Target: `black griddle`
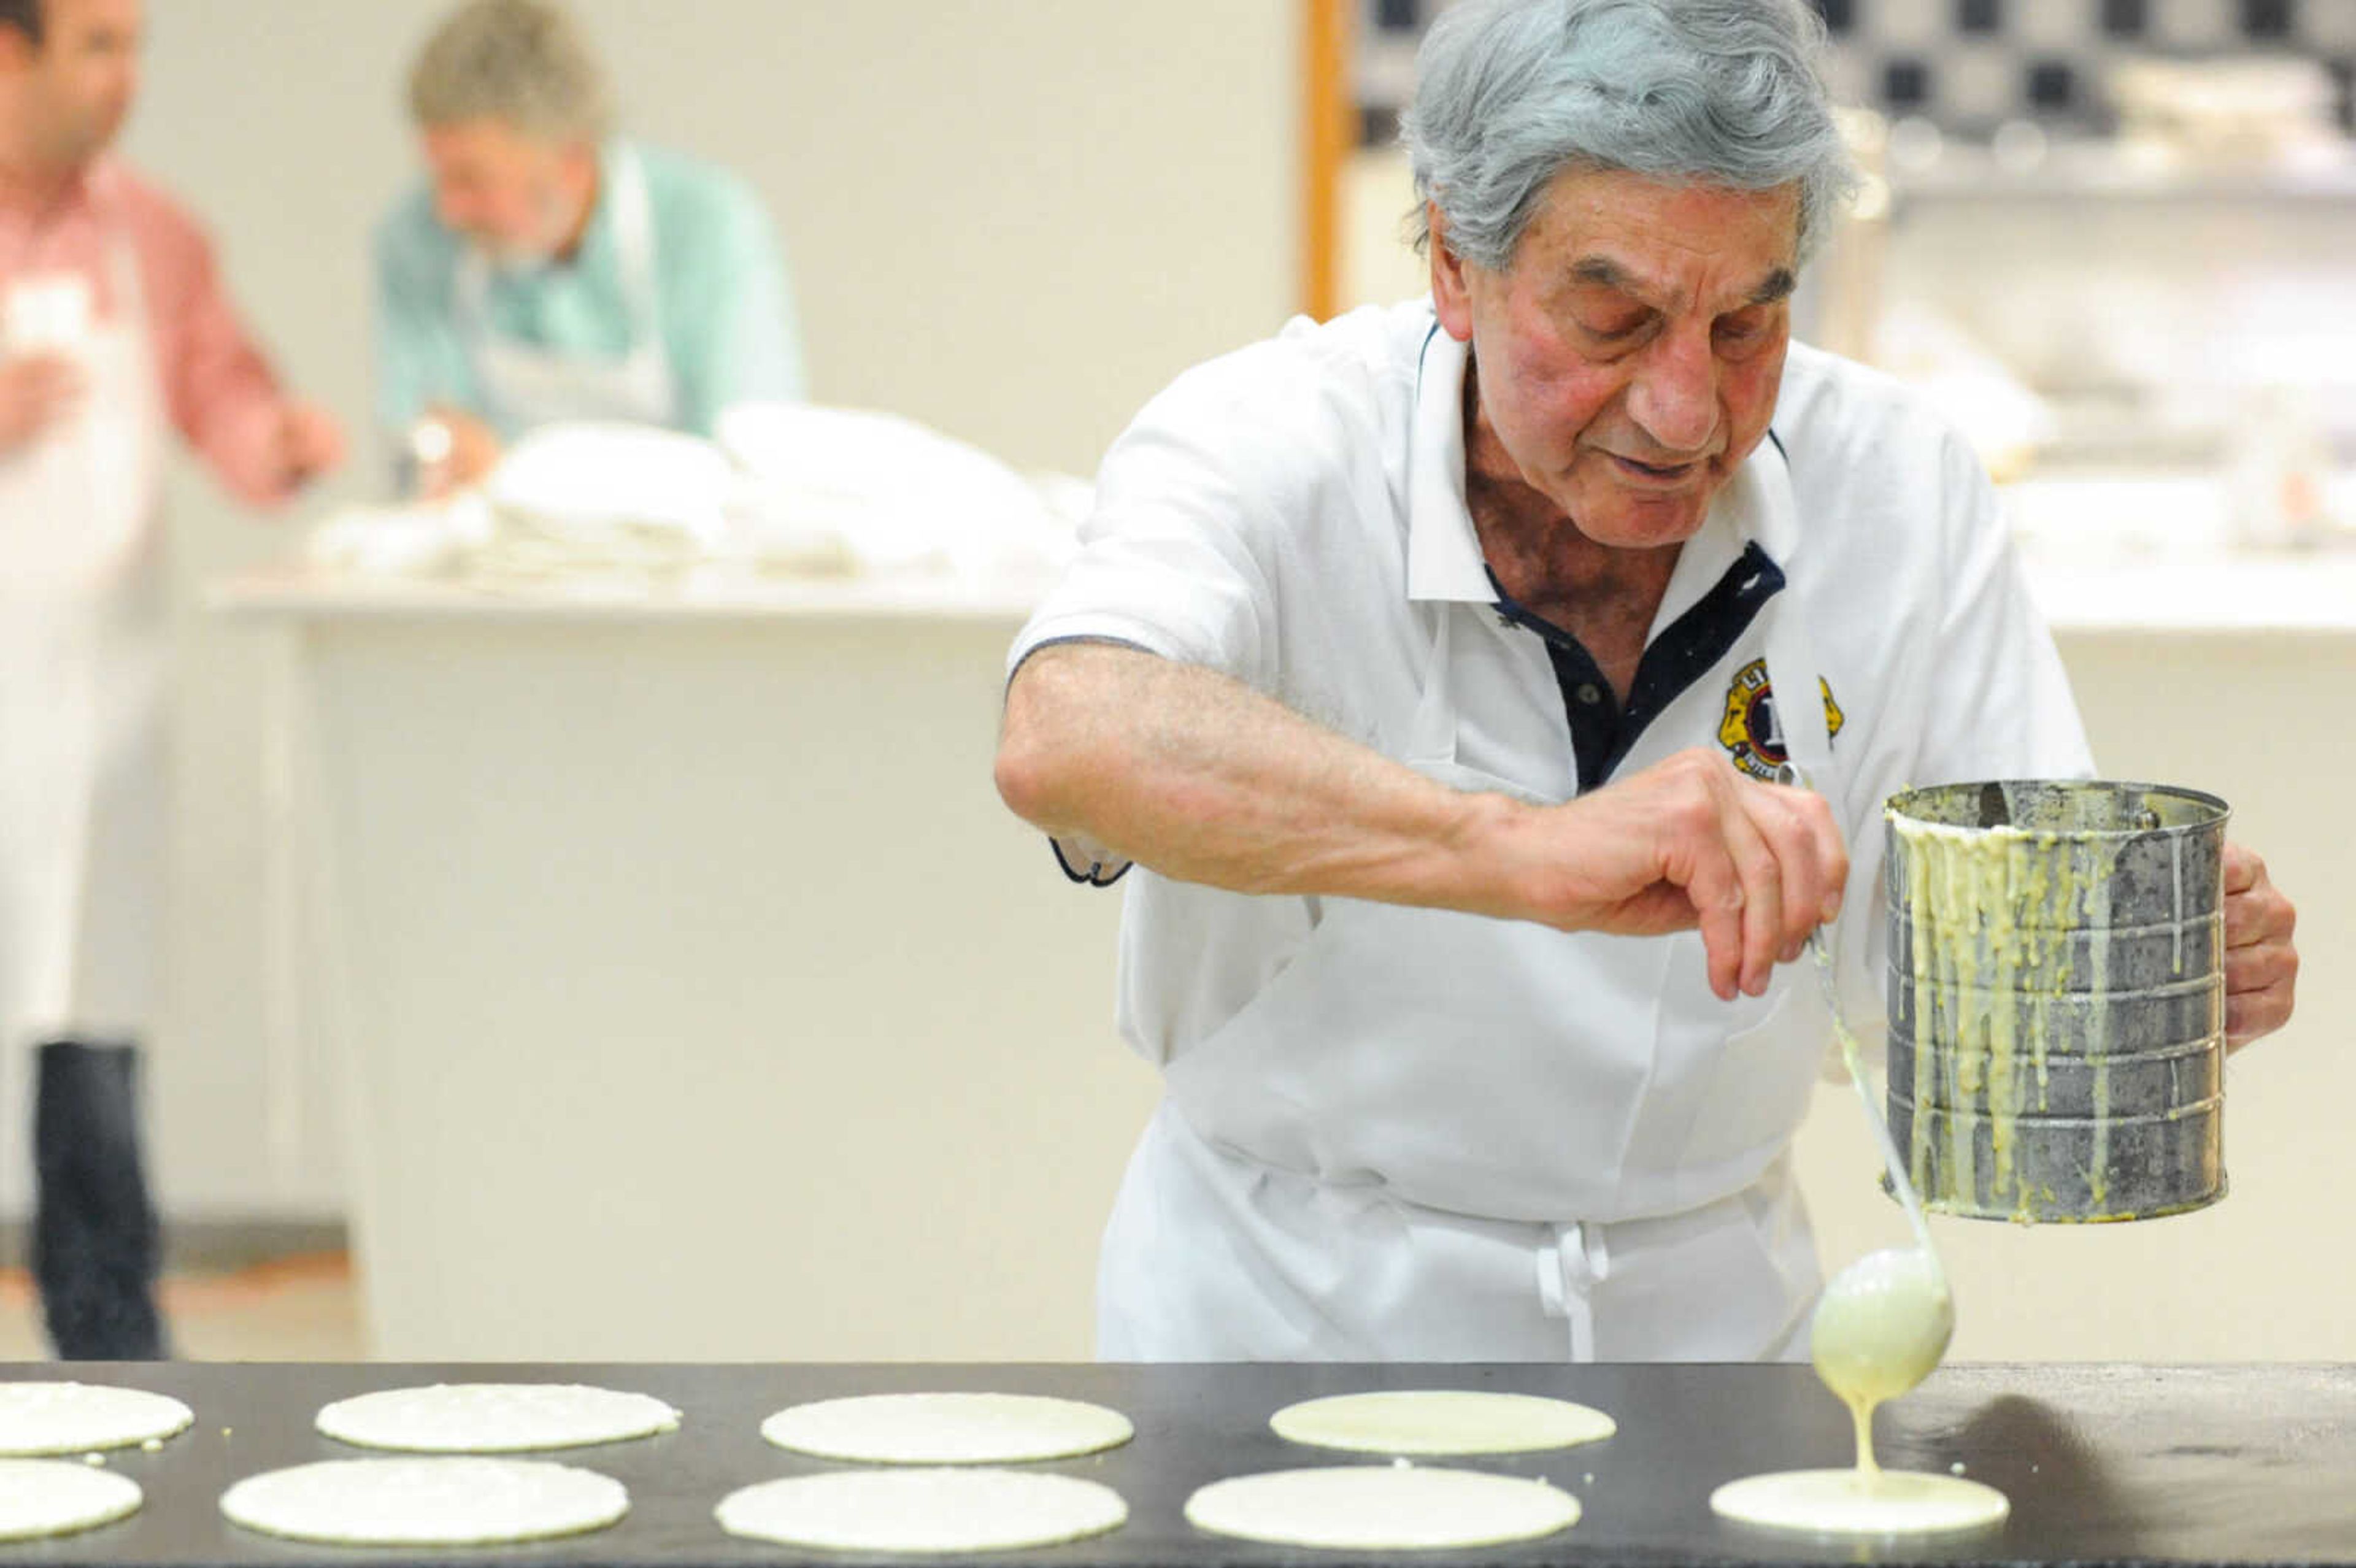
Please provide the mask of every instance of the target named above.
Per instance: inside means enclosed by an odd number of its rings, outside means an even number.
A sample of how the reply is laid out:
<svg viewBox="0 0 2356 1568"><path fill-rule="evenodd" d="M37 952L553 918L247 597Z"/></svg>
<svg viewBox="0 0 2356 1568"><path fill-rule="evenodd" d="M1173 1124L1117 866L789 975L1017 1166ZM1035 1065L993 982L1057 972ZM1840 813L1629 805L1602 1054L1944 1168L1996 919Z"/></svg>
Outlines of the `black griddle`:
<svg viewBox="0 0 2356 1568"><path fill-rule="evenodd" d="M1120 1450L1039 1467L1102 1480L1127 1498L1132 1517L1119 1531L1081 1542L966 1560L1020 1568L1207 1568L1222 1564L1480 1568L1557 1564L2008 1563L2356 1563L2356 1368L2334 1366L1965 1366L1946 1369L1879 1418L1879 1452L1889 1467L1965 1471L2009 1495L2014 1514L2000 1531L1946 1541L1861 1543L1778 1536L1717 1521L1707 1500L1719 1483L1762 1470L1846 1465L1853 1457L1849 1419L1805 1366L893 1365L252 1365L169 1363L0 1367L0 1378L112 1382L172 1394L191 1404L197 1424L155 1453L117 1450L107 1463L145 1488L145 1508L128 1520L76 1536L0 1546L0 1568L39 1563L408 1568L423 1563L516 1563L660 1568L716 1564L947 1562L784 1549L724 1536L711 1511L727 1491L760 1480L841 1467L776 1450L758 1436L759 1422L786 1404L855 1393L938 1389L1033 1392L1098 1401L1130 1415L1137 1436ZM652 1439L548 1454L624 1482L632 1512L611 1530L547 1543L487 1549L333 1548L283 1541L231 1527L218 1513L218 1497L235 1479L287 1465L366 1454L316 1435L312 1418L329 1401L373 1390L470 1380L578 1381L652 1394L685 1412L680 1430ZM1535 1455L1434 1462L1547 1478L1580 1497L1586 1514L1571 1530L1542 1541L1472 1551L1364 1554L1271 1547L1207 1536L1183 1520L1185 1497L1211 1479L1295 1466L1388 1462L1289 1445L1268 1432L1268 1414L1299 1398L1409 1386L1483 1389L1568 1397L1611 1412L1621 1430L1607 1443Z"/></svg>

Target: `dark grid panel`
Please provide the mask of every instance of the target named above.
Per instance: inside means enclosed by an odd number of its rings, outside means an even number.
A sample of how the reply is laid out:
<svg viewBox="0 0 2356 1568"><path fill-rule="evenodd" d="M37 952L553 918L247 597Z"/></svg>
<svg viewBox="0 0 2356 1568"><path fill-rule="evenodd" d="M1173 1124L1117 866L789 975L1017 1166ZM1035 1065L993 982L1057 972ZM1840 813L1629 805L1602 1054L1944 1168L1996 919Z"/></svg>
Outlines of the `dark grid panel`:
<svg viewBox="0 0 2356 1568"><path fill-rule="evenodd" d="M1890 110L1923 114L1950 130L1982 133L2008 119L2028 118L2066 127L2100 130L2109 120L2103 86L2111 66L2138 55L2188 57L2243 52L2301 54L2325 61L2344 82L2356 60L2356 0L1815 0L1832 38L1835 90ZM2356 127L2343 90L2340 107L2343 124Z"/></svg>
<svg viewBox="0 0 2356 1568"><path fill-rule="evenodd" d="M1833 49L1827 69L1837 96L1896 112L1922 113L1953 132L1982 134L2006 120L2029 117L2061 129L2102 130L2111 123L2103 86L2113 65L2137 55L2184 57L2236 52L2296 53L2322 60L2340 85L2340 112L2343 127L2356 129L2356 0L1812 0L1826 21ZM1382 67L1360 71L1368 141L1393 135L1419 33L1450 0L1365 0L1360 48Z"/></svg>

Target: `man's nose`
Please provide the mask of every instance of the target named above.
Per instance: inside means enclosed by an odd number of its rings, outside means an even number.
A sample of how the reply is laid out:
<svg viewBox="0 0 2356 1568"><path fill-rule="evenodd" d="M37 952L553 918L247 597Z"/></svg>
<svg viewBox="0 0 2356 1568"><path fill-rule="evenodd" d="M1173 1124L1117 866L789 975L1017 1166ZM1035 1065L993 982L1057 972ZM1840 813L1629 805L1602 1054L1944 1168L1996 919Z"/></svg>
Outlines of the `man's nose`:
<svg viewBox="0 0 2356 1568"><path fill-rule="evenodd" d="M1667 453L1687 453L1700 451L1715 433L1718 420L1717 364L1707 328L1698 331L1665 333L1650 345L1629 391L1628 407L1632 419Z"/></svg>

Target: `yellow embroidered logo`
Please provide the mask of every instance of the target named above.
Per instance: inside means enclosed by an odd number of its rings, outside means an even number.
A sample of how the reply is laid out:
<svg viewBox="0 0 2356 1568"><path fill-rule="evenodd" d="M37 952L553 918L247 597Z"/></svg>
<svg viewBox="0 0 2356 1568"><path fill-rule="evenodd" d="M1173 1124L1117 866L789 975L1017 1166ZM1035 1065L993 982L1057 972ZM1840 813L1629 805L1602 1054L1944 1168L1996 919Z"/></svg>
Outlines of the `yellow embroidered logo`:
<svg viewBox="0 0 2356 1568"><path fill-rule="evenodd" d="M1739 768L1754 778L1771 781L1787 758L1774 718L1773 695L1763 659L1754 659L1739 670L1730 685L1719 738ZM1844 716L1828 686L1819 677L1828 732L1837 736L1844 725Z"/></svg>

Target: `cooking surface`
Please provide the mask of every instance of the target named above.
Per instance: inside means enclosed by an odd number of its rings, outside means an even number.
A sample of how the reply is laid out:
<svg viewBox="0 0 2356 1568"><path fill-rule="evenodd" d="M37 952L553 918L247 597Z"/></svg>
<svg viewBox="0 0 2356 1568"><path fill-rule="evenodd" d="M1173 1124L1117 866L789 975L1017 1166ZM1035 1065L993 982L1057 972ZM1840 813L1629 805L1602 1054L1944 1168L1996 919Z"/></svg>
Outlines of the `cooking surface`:
<svg viewBox="0 0 2356 1568"><path fill-rule="evenodd" d="M1223 1477L1308 1464L1387 1462L1289 1445L1267 1431L1268 1414L1296 1399L1374 1388L1458 1387L1549 1394L1599 1406L1621 1423L1616 1437L1578 1449L1445 1463L1547 1478L1580 1497L1585 1517L1568 1532L1539 1541L1467 1552L1399 1553L1390 1561L1419 1565L1792 1562L2356 1563L2356 1367L1985 1366L1949 1369L1881 1413L1877 1428L1885 1466L1965 1472L2008 1493L2014 1513L2002 1531L1967 1541L1911 1546L1785 1540L1717 1522L1707 1505L1714 1486L1755 1471L1843 1465L1852 1458L1849 1420L1805 1367L697 1365L348 1366L173 1363L152 1367L15 1365L0 1376L121 1383L176 1395L193 1406L196 1425L155 1454L118 1450L107 1462L146 1489L146 1507L132 1519L82 1535L0 1547L0 1563L390 1564L482 1560L626 1565L884 1561L743 1542L720 1532L711 1513L723 1494L754 1481L838 1467L770 1447L757 1434L761 1419L788 1403L860 1392L963 1389L1061 1394L1117 1407L1136 1423L1133 1443L1101 1456L1039 1467L1103 1480L1127 1498L1132 1517L1120 1531L1088 1541L975 1561L1076 1568L1365 1562L1359 1554L1280 1548L1208 1537L1183 1522L1180 1509L1194 1488ZM685 1412L680 1430L660 1437L545 1456L611 1475L629 1488L632 1513L615 1529L569 1540L510 1548L432 1551L316 1547L248 1534L220 1520L217 1499L234 1479L287 1465L362 1453L315 1435L316 1409L348 1394L430 1381L574 1381L657 1395Z"/></svg>

